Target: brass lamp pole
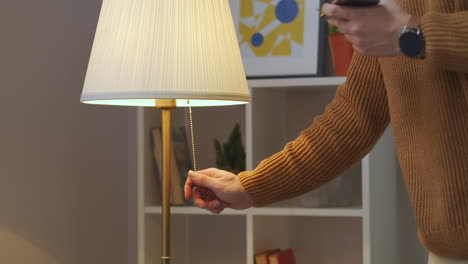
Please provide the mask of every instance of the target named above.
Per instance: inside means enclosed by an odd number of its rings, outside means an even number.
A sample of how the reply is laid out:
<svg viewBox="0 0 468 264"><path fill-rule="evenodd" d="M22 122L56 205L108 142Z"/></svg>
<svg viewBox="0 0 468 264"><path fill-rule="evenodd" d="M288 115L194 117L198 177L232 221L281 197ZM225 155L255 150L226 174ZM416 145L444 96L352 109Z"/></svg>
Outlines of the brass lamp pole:
<svg viewBox="0 0 468 264"><path fill-rule="evenodd" d="M170 177L171 173L170 169L171 159L170 161L171 145L171 110L176 107L176 100L172 99L157 99L156 102L155 107L162 110L162 134L163 156L163 165L162 172L163 170L162 207L161 205L162 212L161 216L162 224L162 249L161 264L170 264L171 257L170 254L170 192L171 188Z"/></svg>

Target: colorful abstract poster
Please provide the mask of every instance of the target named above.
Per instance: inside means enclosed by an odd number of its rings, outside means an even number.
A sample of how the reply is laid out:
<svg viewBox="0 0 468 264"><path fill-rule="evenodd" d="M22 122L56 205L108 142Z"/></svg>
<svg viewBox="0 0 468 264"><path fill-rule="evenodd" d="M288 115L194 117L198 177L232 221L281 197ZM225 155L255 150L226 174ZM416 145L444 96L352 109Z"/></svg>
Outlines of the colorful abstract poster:
<svg viewBox="0 0 468 264"><path fill-rule="evenodd" d="M321 37L319 12L320 0L229 0L237 33L240 48L247 76L254 77L286 76L297 75L318 75L318 62Z"/></svg>

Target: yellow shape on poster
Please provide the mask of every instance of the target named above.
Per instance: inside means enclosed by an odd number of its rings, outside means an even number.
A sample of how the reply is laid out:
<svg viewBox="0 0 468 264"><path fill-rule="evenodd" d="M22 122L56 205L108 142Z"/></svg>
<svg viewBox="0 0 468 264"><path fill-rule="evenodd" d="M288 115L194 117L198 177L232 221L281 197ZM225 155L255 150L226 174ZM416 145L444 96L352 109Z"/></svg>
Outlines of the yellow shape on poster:
<svg viewBox="0 0 468 264"><path fill-rule="evenodd" d="M265 10L263 19L258 26L257 30L259 31L266 27L268 25L272 23L276 20L276 16L275 11L276 7L272 5L269 5Z"/></svg>
<svg viewBox="0 0 468 264"><path fill-rule="evenodd" d="M252 0L241 0L241 2L240 17L243 18L250 17L255 15L254 10L253 4L254 4Z"/></svg>
<svg viewBox="0 0 468 264"><path fill-rule="evenodd" d="M298 3L301 7L299 11L298 15L295 20L290 24L295 24L288 28L291 34L291 39L301 45L305 44L304 43L304 0L297 0Z"/></svg>
<svg viewBox="0 0 468 264"><path fill-rule="evenodd" d="M240 33L242 37L242 41L239 43L242 44L245 42L246 42L250 45L251 45L250 40L252 36L255 32L255 29L249 27L244 24L241 23L239 27L239 33Z"/></svg>
<svg viewBox="0 0 468 264"><path fill-rule="evenodd" d="M291 47L291 42L290 40L285 38L285 39L282 40L279 45L273 48L272 53L273 56L289 56L292 54Z"/></svg>

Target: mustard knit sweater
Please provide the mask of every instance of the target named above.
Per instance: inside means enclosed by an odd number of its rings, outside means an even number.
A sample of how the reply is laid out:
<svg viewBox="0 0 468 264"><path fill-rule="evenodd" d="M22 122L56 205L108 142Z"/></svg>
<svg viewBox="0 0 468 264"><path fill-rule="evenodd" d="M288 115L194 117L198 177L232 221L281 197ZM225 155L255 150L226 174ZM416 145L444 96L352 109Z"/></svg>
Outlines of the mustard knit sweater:
<svg viewBox="0 0 468 264"><path fill-rule="evenodd" d="M374 58L355 55L352 61L346 83L339 87L335 98L326 108L324 114L316 118L310 127L304 130L298 138L288 143L282 151L263 161L254 170L240 173L239 179L258 207L306 193L338 176L366 155L372 148L391 121L401 167L416 216L420 240L428 250L443 256L468 259L468 0L400 0L401 6L410 13L422 17L422 29L426 44L426 58L421 60L402 57Z"/></svg>

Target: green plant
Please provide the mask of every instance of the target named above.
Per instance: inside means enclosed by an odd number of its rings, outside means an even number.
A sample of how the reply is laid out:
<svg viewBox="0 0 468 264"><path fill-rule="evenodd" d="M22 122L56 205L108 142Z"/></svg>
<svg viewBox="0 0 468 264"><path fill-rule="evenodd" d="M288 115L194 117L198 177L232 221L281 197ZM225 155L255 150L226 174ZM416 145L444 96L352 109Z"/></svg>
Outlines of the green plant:
<svg viewBox="0 0 468 264"><path fill-rule="evenodd" d="M221 146L221 144L218 139L214 139L214 145L216 153L216 164L218 168L229 171L236 174L240 172L245 170L245 166L246 156L244 148L242 144L241 132L238 122L230 134L228 141Z"/></svg>
<svg viewBox="0 0 468 264"><path fill-rule="evenodd" d="M338 27L335 26L329 23L328 24L328 34L332 34L341 32Z"/></svg>

